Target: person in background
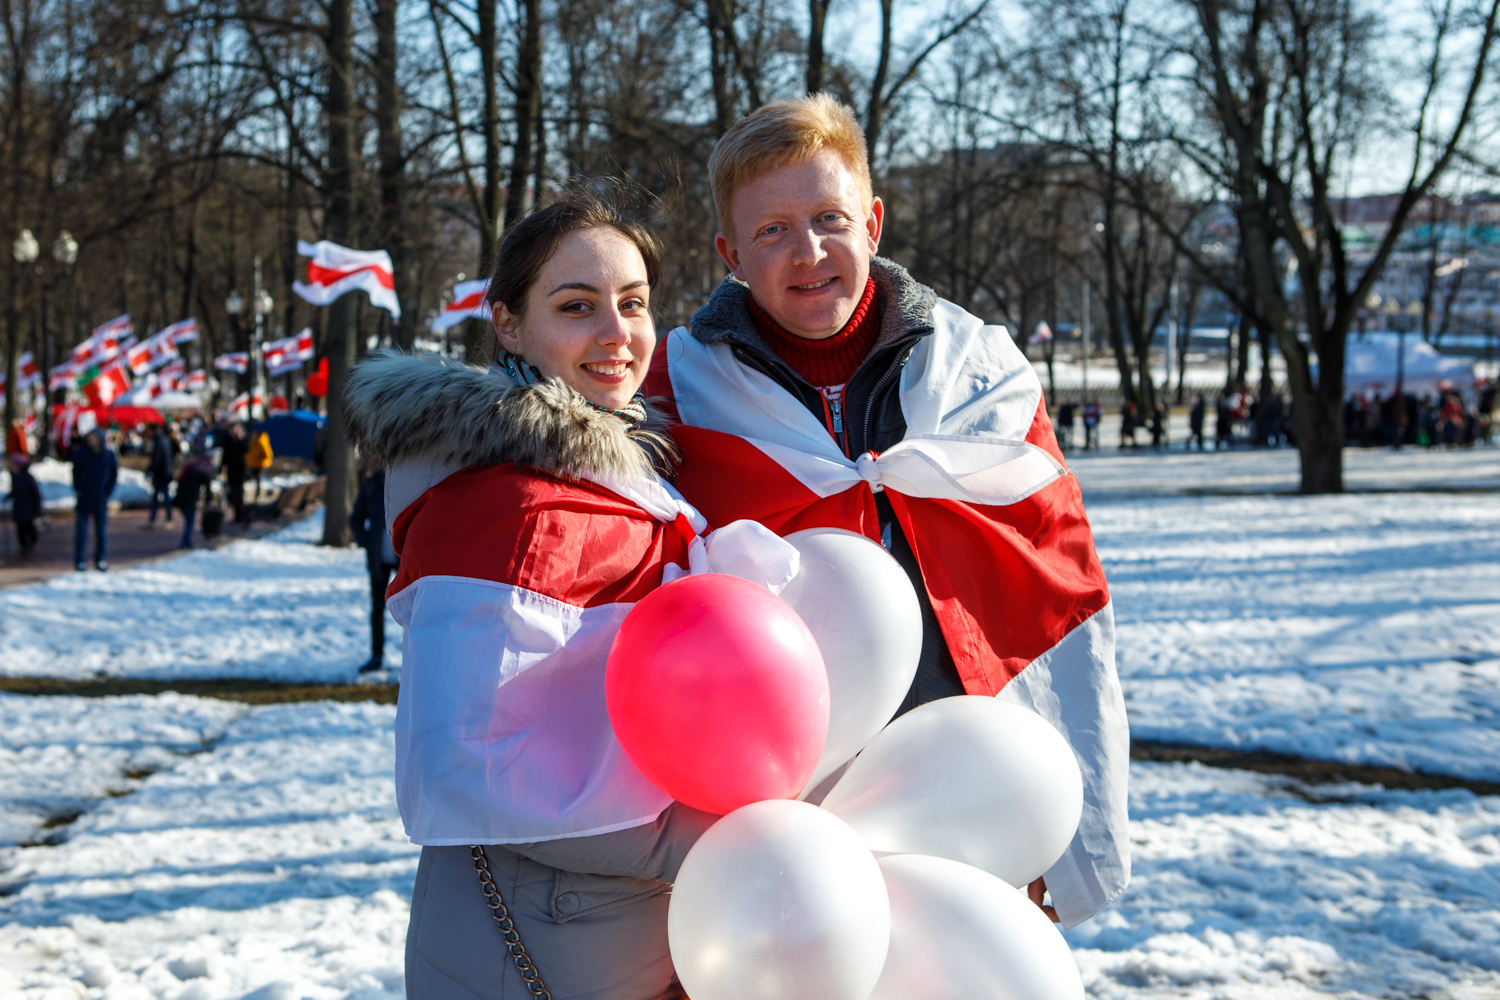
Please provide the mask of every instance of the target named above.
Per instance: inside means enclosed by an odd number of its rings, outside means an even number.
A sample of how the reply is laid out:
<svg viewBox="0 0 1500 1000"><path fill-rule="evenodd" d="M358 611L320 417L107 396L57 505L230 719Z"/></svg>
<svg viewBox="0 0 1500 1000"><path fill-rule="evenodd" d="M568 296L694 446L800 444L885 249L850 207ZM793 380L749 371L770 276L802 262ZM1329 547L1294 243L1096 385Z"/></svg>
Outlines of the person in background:
<svg viewBox="0 0 1500 1000"><path fill-rule="evenodd" d="M372 603L370 620L372 651L371 659L359 669L361 674L383 669L385 601L386 590L392 573L399 569L399 559L395 553L386 519L384 502L385 470L377 467L368 471L361 484L349 518L350 529L356 543L366 550Z"/></svg>
<svg viewBox="0 0 1500 1000"><path fill-rule="evenodd" d="M1072 450L1071 436L1075 421L1075 404L1071 402L1064 402L1058 407L1057 422L1057 436L1059 448L1064 451Z"/></svg>
<svg viewBox="0 0 1500 1000"><path fill-rule="evenodd" d="M1190 411L1190 437L1185 446L1185 450L1190 449L1195 442L1200 453L1205 450L1204 436L1203 431L1206 412L1206 399L1200 392L1196 398L1193 406Z"/></svg>
<svg viewBox="0 0 1500 1000"><path fill-rule="evenodd" d="M12 421L6 435L6 450L7 458L12 460L18 458L30 461L29 445L23 421L19 418Z"/></svg>
<svg viewBox="0 0 1500 1000"><path fill-rule="evenodd" d="M164 426L158 426L153 441L151 457L147 472L151 480L152 491L147 522L143 526L143 530L154 530L158 506L164 511L164 524L169 526L172 522L170 488L175 471L174 464L176 445L174 437L175 429L171 432Z"/></svg>
<svg viewBox="0 0 1500 1000"><path fill-rule="evenodd" d="M191 457L178 476L176 495L174 502L183 515L184 525L180 548L187 549L192 548L192 536L201 495L206 491L210 491L214 476L211 455L197 445Z"/></svg>
<svg viewBox="0 0 1500 1000"><path fill-rule="evenodd" d="M254 480L255 500L258 504L261 494L261 474L268 469L274 460L274 454L268 434L264 431L252 432L246 460L247 467Z"/></svg>
<svg viewBox="0 0 1500 1000"><path fill-rule="evenodd" d="M1099 446L1098 437L1098 429L1102 415L1102 409L1097 400L1091 400L1083 407L1083 421L1085 429L1085 439L1084 450L1097 450Z"/></svg>
<svg viewBox="0 0 1500 1000"><path fill-rule="evenodd" d="M1119 449L1124 451L1127 447L1134 449L1139 446L1135 438L1138 422L1138 410L1135 402L1127 401L1121 406L1120 440Z"/></svg>
<svg viewBox="0 0 1500 1000"><path fill-rule="evenodd" d="M1216 403L1216 428L1215 451L1232 446L1233 438L1232 423L1233 419L1230 401L1226 393L1220 393Z"/></svg>
<svg viewBox="0 0 1500 1000"><path fill-rule="evenodd" d="M1167 422L1169 418L1169 410L1164 402L1158 402L1154 408L1150 419L1149 428L1151 436L1153 450L1160 450L1167 435Z"/></svg>
<svg viewBox="0 0 1500 1000"><path fill-rule="evenodd" d="M7 498L11 504L11 518L14 523L22 557L27 555L37 542L38 536L36 522L42 513L42 499L38 483L29 471L30 463L22 456L12 454L10 458L11 490Z"/></svg>
<svg viewBox="0 0 1500 1000"><path fill-rule="evenodd" d="M93 519L95 531L94 564L99 571L107 571L107 537L108 501L118 479L118 457L105 443L103 430L96 425L91 412L79 417L80 426L86 426L81 443L76 441L71 450L72 482L76 497L75 514L75 567L77 571L86 571L85 555L89 518Z"/></svg>
<svg viewBox="0 0 1500 1000"><path fill-rule="evenodd" d="M236 422L228 425L227 429L220 435L221 455L221 467L226 479L226 490L236 523L243 525L248 522L248 511L244 498L245 483L247 476L247 461L250 445L244 423Z"/></svg>

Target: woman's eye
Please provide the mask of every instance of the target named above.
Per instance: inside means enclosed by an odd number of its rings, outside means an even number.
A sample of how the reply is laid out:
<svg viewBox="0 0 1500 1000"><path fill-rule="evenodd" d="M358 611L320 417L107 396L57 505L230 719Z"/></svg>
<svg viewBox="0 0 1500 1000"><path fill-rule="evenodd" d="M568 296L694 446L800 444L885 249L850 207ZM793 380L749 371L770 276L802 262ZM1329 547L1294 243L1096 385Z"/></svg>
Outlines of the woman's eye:
<svg viewBox="0 0 1500 1000"><path fill-rule="evenodd" d="M621 305L622 311L626 311L641 310L646 308L645 302L639 298L633 298L624 301Z"/></svg>
<svg viewBox="0 0 1500 1000"><path fill-rule="evenodd" d="M571 313L580 314L588 311L592 308L588 302L580 300L575 300L569 302L562 306L562 311L566 313Z"/></svg>

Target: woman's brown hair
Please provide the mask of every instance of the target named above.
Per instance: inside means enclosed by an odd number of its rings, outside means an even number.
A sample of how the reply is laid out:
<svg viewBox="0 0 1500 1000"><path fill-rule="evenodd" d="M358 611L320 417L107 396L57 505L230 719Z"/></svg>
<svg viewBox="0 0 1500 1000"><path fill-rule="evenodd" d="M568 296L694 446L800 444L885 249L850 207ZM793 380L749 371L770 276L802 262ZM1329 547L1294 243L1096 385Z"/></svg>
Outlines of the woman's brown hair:
<svg viewBox="0 0 1500 1000"><path fill-rule="evenodd" d="M653 289L660 280L662 251L659 241L647 226L610 201L591 192L574 192L566 194L516 223L507 230L498 249L487 299L492 304L503 303L513 315L520 316L524 310L527 294L541 269L554 255L564 237L572 232L597 228L612 228L634 245L640 253L646 268L648 283Z"/></svg>

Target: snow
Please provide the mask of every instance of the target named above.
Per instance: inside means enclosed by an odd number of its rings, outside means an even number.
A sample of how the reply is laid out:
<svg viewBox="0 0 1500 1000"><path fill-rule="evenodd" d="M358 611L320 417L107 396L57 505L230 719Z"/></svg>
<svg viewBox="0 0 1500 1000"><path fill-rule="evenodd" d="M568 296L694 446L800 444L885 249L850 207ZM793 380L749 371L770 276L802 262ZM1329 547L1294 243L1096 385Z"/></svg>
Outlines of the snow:
<svg viewBox="0 0 1500 1000"><path fill-rule="evenodd" d="M0 939L0 996L39 1000L86 997L216 1000L227 997L261 1000L378 1000L403 996L402 948L418 849L405 841L393 796L394 707L371 704L306 703L243 709L208 751L177 757L174 766L150 776L130 795L104 799L69 828L64 844L0 853ZM66 706L37 724L64 741L70 710L77 741L96 725L130 727L139 717L138 698L91 701L92 711L78 711L78 699L53 699ZM178 698L161 715L180 724L221 711L200 699Z"/></svg>
<svg viewBox="0 0 1500 1000"><path fill-rule="evenodd" d="M72 485L72 464L48 458L32 463L30 470L42 494L44 510L73 510L76 500ZM118 471L116 486L109 499L124 505L149 505L152 493L150 479L142 472L122 467ZM0 498L11 492L10 471L6 469L0 472ZM4 503L4 509L9 510L9 501Z"/></svg>
<svg viewBox="0 0 1500 1000"><path fill-rule="evenodd" d="M293 682L349 681L369 656L369 585L364 550L354 547L335 549L321 546L322 511L267 536L107 573L67 574L33 586L0 591L0 675L82 678L98 675L147 678L257 677ZM386 626L386 664L399 669L402 629L388 616Z"/></svg>
<svg viewBox="0 0 1500 1000"><path fill-rule="evenodd" d="M1104 912L1067 935L1091 995L1102 998L1298 998L1334 994L1347 998L1401 996L1472 998L1500 996L1500 798L1477 798L1467 792L1393 793L1363 786L1300 787L1286 779L1189 765L1135 764L1131 774L1133 875L1126 893Z"/></svg>

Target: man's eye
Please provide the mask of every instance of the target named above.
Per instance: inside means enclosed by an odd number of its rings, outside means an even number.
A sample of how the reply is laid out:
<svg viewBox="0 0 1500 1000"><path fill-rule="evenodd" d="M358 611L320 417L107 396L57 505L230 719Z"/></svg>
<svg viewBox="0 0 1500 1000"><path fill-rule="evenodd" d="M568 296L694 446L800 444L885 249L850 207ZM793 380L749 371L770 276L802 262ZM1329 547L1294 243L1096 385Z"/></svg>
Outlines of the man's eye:
<svg viewBox="0 0 1500 1000"><path fill-rule="evenodd" d="M829 212L823 214L819 220L826 223L838 221L841 217L837 212Z"/></svg>
<svg viewBox="0 0 1500 1000"><path fill-rule="evenodd" d="M771 225L762 230L762 235L765 236L776 235L785 230L785 227L778 225Z"/></svg>

